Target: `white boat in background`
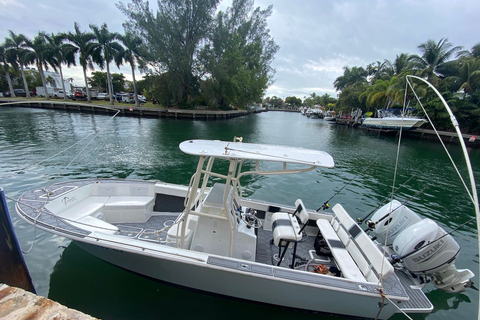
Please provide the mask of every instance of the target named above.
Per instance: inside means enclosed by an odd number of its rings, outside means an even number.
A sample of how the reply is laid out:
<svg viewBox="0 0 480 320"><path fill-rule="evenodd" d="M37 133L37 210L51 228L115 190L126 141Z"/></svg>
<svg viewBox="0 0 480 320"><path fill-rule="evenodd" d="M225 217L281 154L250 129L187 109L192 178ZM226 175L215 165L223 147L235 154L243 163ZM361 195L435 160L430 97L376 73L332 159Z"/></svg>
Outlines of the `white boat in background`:
<svg viewBox="0 0 480 320"><path fill-rule="evenodd" d="M375 118L370 117L364 119L361 126L367 128L389 131L408 130L412 130L418 128L427 122L425 119L413 116L408 111L402 114L402 109L382 109L377 111L377 117Z"/></svg>
<svg viewBox="0 0 480 320"><path fill-rule="evenodd" d="M340 203L330 209L307 210L301 199L302 191L298 190L299 199L290 205L271 203L263 200L243 197L241 179L249 175L298 174L320 168L329 169L334 167L334 159L326 152L295 147L210 140L187 140L178 145L184 153L198 157L198 164L188 186L160 182L116 179L73 180L27 191L17 201L16 210L22 219L43 230L72 239L84 250L112 264L152 278L191 288L242 299L304 310L368 318L387 319L397 313L429 313L434 308L422 290L429 283L447 292L460 292L472 285L473 273L467 269L456 269L454 262L461 249L452 236L430 219L424 219L404 205L394 200L377 210L368 222L369 233L365 232ZM475 189L476 213L479 206Z"/></svg>
<svg viewBox="0 0 480 320"><path fill-rule="evenodd" d="M322 109L320 107L316 106L315 107L311 109L310 116L312 118L322 119L324 117L324 113Z"/></svg>
<svg viewBox="0 0 480 320"><path fill-rule="evenodd" d="M325 115L324 120L330 122L336 122L336 113L333 111L326 111Z"/></svg>

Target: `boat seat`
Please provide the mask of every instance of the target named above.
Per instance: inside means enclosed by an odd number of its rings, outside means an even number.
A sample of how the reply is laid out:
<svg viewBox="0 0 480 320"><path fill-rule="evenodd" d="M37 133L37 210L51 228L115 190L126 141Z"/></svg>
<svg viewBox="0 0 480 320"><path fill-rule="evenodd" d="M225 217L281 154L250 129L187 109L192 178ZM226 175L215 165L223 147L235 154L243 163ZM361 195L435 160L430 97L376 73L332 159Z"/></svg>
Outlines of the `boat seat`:
<svg viewBox="0 0 480 320"><path fill-rule="evenodd" d="M380 250L370 238L358 225L340 204L336 204L332 209L334 217L330 223L325 219L320 219L316 221L320 231L327 241L332 253L344 275L347 278L359 280L351 271L356 267L361 273L364 281L374 283L378 281L381 274L385 279L394 273L394 268L385 257ZM331 243L327 239L331 239L338 242ZM343 268L347 268L347 273L343 272ZM337 243L341 250L335 247Z"/></svg>
<svg viewBox="0 0 480 320"><path fill-rule="evenodd" d="M348 251L346 247L340 239L330 223L330 222L325 219L318 219L316 223L330 250L338 266L342 273L345 278L354 280L359 281L366 281L366 280L361 271Z"/></svg>
<svg viewBox="0 0 480 320"><path fill-rule="evenodd" d="M166 244L170 246L177 247L181 240L181 230L183 225L183 221L178 222L180 223L175 223L168 229L167 233ZM189 249L192 241L193 234L198 222L199 217L195 215L189 215L186 226L185 231L185 237L184 244L183 248Z"/></svg>
<svg viewBox="0 0 480 320"><path fill-rule="evenodd" d="M100 219L90 216L86 216L79 219L76 219L75 222L69 221L69 224L73 225L76 227L93 232L98 232L105 233L113 235L117 233L119 229L115 226Z"/></svg>
<svg viewBox="0 0 480 320"><path fill-rule="evenodd" d="M93 215L102 209L107 201L109 197L107 196L90 196L80 201L76 204L64 210L58 212L57 215L63 218L67 218L71 220L76 220L80 219L84 217Z"/></svg>
<svg viewBox="0 0 480 320"><path fill-rule="evenodd" d="M105 217L105 220L111 223L134 223L145 222L152 216L154 201L154 196L110 196L105 203L103 212Z"/></svg>
<svg viewBox="0 0 480 320"><path fill-rule="evenodd" d="M280 265L288 248L293 247L293 254L292 263L289 267L294 268L297 244L302 238L302 234L303 230L306 226L309 219L309 215L301 199L295 200L296 209L294 213L277 212L272 215L273 243L274 244L279 247L279 260L278 265ZM296 218L298 213L299 220Z"/></svg>

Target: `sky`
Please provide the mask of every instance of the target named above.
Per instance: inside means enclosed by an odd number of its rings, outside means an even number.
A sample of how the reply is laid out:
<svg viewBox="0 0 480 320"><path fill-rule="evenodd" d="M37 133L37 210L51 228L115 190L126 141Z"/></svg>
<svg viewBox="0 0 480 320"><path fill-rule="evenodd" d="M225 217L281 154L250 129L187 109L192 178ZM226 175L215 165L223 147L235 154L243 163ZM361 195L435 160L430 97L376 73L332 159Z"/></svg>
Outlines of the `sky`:
<svg viewBox="0 0 480 320"><path fill-rule="evenodd" d="M335 91L333 84L336 78L343 75L343 67L366 66L370 63L387 59L393 62L400 53L419 54L417 46L431 39L437 42L443 38L447 38L451 44L470 50L475 44L480 43L479 24L480 1L476 0L299 0L255 0L255 6L264 9L273 3L273 12L267 21L271 35L280 47L271 66L276 70L274 81L267 90L265 96L276 96L283 99L290 96L295 96L303 100L314 92L318 95L328 94L334 97L339 93ZM74 22L78 22L83 30L90 30L89 25L106 23L110 31L123 32L122 24L127 18L116 6L117 0L86 0L78 1L56 0L0 0L0 41L8 36L8 29L32 38L40 31L51 33L73 31ZM63 70L66 78L73 77L77 85L83 84L83 75L80 66ZM111 66L111 72L123 73L127 79L132 80L130 68L126 65L119 69L115 66ZM222 0L218 8L223 10L230 5L231 1ZM97 66L95 71L101 71Z"/></svg>

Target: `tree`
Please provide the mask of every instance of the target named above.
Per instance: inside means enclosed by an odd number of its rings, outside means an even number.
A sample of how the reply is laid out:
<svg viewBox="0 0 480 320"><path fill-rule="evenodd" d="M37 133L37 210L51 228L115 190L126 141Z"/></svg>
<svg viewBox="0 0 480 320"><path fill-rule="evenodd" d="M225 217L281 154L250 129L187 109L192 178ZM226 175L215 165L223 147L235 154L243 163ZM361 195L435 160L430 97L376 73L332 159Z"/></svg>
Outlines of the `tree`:
<svg viewBox="0 0 480 320"><path fill-rule="evenodd" d="M92 73L90 78L88 78L90 85L95 88L98 88L103 91L107 89L108 85L108 78L106 72L96 71ZM113 73L111 76L111 80L112 92L119 92L124 91L125 83L125 77L123 74Z"/></svg>
<svg viewBox="0 0 480 320"><path fill-rule="evenodd" d="M282 99L276 96L272 96L274 97L267 97L264 101L263 103L272 108L278 108L282 107L284 102L283 101Z"/></svg>
<svg viewBox="0 0 480 320"><path fill-rule="evenodd" d="M413 55L411 59L415 66L420 72L420 76L426 77L427 80L435 85L438 85L438 78L441 73L439 71L454 53L458 52L463 48L460 46L454 46L449 42L447 38L443 38L437 43L433 40L429 40L425 43L420 44L418 47L422 54L421 56L417 55Z"/></svg>
<svg viewBox="0 0 480 320"><path fill-rule="evenodd" d="M350 68L346 65L344 68L344 72L343 76L338 77L334 82L334 86L337 91L340 91L346 87L351 85L358 84L363 84L367 83L367 79L368 73L363 67L355 67Z"/></svg>
<svg viewBox="0 0 480 320"><path fill-rule="evenodd" d="M138 99L137 82L135 76L135 70L136 62L140 59L142 50L143 42L140 38L130 31L126 30L125 35L120 35L119 39L125 48L119 57L130 64L132 72L133 83L133 87L135 104L137 108L140 104Z"/></svg>
<svg viewBox="0 0 480 320"><path fill-rule="evenodd" d="M120 10L126 14L129 19L126 24L130 30L135 30L143 39L149 49L150 53L145 59L149 63L157 67L159 73L167 72L172 79L171 88L175 97L175 102L182 106L188 106L193 100L193 95L198 90L200 65L196 59L200 47L211 27L212 17L215 12L219 0L189 0L181 1L171 0L159 1L156 14L150 11L148 3L141 0L134 0L129 5L119 4Z"/></svg>
<svg viewBox="0 0 480 320"><path fill-rule="evenodd" d="M24 68L26 64L25 60L25 56L29 50L25 46L25 36L22 34L15 34L12 30L8 30L10 37L5 39L5 47L8 52L7 53L10 59L13 64L14 68L18 69L20 67L21 74L23 81L25 91L27 97L30 97L30 94L27 82L25 76ZM11 91L12 98L16 96L13 91Z"/></svg>
<svg viewBox="0 0 480 320"><path fill-rule="evenodd" d="M299 107L301 106L302 102L302 100L301 99L294 96L290 96L292 97L286 97L285 99L285 103L298 108Z"/></svg>
<svg viewBox="0 0 480 320"><path fill-rule="evenodd" d="M3 43L0 47L0 65L3 70L5 74L5 78L6 78L8 84L9 90L12 96L15 97L12 82L10 75L9 68L10 67L9 60L5 46Z"/></svg>
<svg viewBox="0 0 480 320"><path fill-rule="evenodd" d="M92 30L98 43L93 50L92 55L96 60L95 62L103 69L106 64L108 89L110 100L110 104L113 105L114 103L114 93L112 83L109 64L115 59L118 67L122 61L116 58L122 54L123 47L115 40L119 38L119 34L109 32L106 24L104 22L100 28L95 25L91 24L90 27Z"/></svg>
<svg viewBox="0 0 480 320"><path fill-rule="evenodd" d="M274 56L279 47L275 44L268 31L266 20L272 13L272 5L263 11L259 7L254 9L254 0L244 1L234 0L231 7L227 8L226 12L220 11L217 15L209 41L210 41L201 53L200 59L205 67L205 73L207 88L203 88L209 102L222 108L227 108L233 105L243 108L248 104L259 100L272 80L274 71L270 66Z"/></svg>
<svg viewBox="0 0 480 320"><path fill-rule="evenodd" d="M96 36L92 33L85 32L81 32L79 24L75 22L74 27L75 32L70 32L66 34L66 38L76 47L75 54L79 53L79 61L82 66L85 84L86 89L87 93L87 102L92 103L91 96L87 80L87 76L86 72L88 68L94 69L92 59L92 55L97 45L94 41Z"/></svg>
<svg viewBox="0 0 480 320"><path fill-rule="evenodd" d="M25 38L25 43L32 51L27 52L25 56L25 60L31 62L35 63L38 69L44 90L46 99L50 99L46 86L47 82L45 77L44 70L48 70L49 63L54 65L53 58L54 58L46 39L46 34L42 31L32 40Z"/></svg>
<svg viewBox="0 0 480 320"><path fill-rule="evenodd" d="M47 35L46 36L52 54L55 58L54 62L51 66L56 70L57 67L60 73L62 85L63 92L66 92L64 76L63 75L62 64L66 62L67 66L75 65L75 57L76 47L69 43L64 43L67 37L64 33L55 34ZM67 101L68 98L66 94L64 94L64 101Z"/></svg>
<svg viewBox="0 0 480 320"><path fill-rule="evenodd" d="M367 109L365 105L365 100L359 99L360 95L369 87L366 83L361 82L355 84L344 87L339 96L338 101L336 105L336 110L345 112L343 113L347 113L354 109L361 108L364 113Z"/></svg>

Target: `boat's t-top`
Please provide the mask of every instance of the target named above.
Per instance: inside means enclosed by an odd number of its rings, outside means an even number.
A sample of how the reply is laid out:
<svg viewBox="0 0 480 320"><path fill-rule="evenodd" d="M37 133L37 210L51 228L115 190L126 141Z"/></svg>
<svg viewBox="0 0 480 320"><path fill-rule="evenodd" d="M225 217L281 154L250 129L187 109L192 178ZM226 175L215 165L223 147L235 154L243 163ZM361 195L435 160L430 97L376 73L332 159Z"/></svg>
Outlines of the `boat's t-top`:
<svg viewBox="0 0 480 320"><path fill-rule="evenodd" d="M198 251L208 251L249 260L245 257L254 257L254 252L247 248L254 248L254 244L249 247L248 242L254 241L254 237L250 238L251 228L259 225L260 221L246 211L241 205L242 190L240 180L244 176L252 174L264 175L287 174L311 171L316 167L334 168L334 160L327 152L294 147L285 146L211 140L189 140L181 143L179 147L183 152L199 157L197 168L191 179L185 202L185 211L177 220L176 227L169 232L171 241L176 242L180 247L192 249ZM228 248L219 248L217 243L215 248L205 248L203 242L201 247L191 242L191 229L195 226L212 223L216 225L225 224L223 228L215 229L224 232ZM277 169L262 169L259 163L264 161L282 163ZM228 168L214 165L215 159L223 159L229 161ZM255 163L243 171L242 166L247 159ZM217 172L222 168L225 172ZM206 227L197 229L210 229Z"/></svg>

